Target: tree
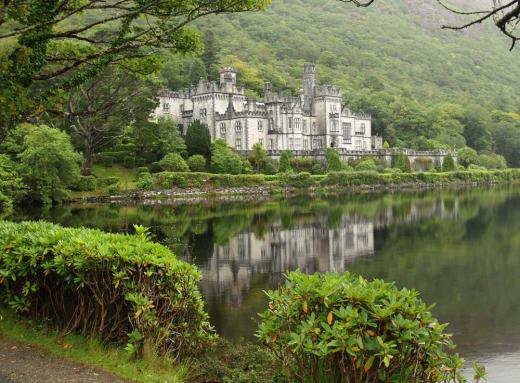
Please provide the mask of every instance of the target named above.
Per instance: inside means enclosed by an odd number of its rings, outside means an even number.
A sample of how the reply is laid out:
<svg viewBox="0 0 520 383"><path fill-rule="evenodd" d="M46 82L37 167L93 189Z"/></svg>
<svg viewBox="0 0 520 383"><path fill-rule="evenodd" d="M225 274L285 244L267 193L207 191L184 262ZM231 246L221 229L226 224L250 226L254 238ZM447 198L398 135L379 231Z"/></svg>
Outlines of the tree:
<svg viewBox="0 0 520 383"><path fill-rule="evenodd" d="M467 147L460 148L457 153L458 157L458 161L459 163L467 168L468 166L472 164L476 164L478 158L478 154L475 150L471 148L466 146Z"/></svg>
<svg viewBox="0 0 520 383"><path fill-rule="evenodd" d="M197 120L190 124L187 130L186 139L186 144L187 150L190 156L197 154L204 155L207 159L211 152L211 138L209 130L207 126L201 123Z"/></svg>
<svg viewBox="0 0 520 383"><path fill-rule="evenodd" d="M1 214L9 211L14 203L19 202L25 193L25 188L19 174L17 173L15 163L6 155L0 155L0 217Z"/></svg>
<svg viewBox="0 0 520 383"><path fill-rule="evenodd" d="M406 173L410 173L411 171L411 164L409 158L406 154L402 153L398 154L392 158L393 162L393 167L399 169L403 172Z"/></svg>
<svg viewBox="0 0 520 383"><path fill-rule="evenodd" d="M177 172L187 172L190 170L184 159L177 153L168 153L164 158L159 161L161 168L166 171Z"/></svg>
<svg viewBox="0 0 520 383"><path fill-rule="evenodd" d="M455 169L455 162L452 156L448 155L444 158L442 165L442 170L443 172L447 172L454 171Z"/></svg>
<svg viewBox="0 0 520 383"><path fill-rule="evenodd" d="M190 157L189 156L187 163L189 167L192 172L204 172L207 170L206 167L206 160L204 156L200 155L194 155Z"/></svg>
<svg viewBox="0 0 520 383"><path fill-rule="evenodd" d="M261 144L257 143L257 144L253 145L251 155L249 156L249 160L255 172L260 172L262 168L263 169L266 164L267 158L267 152L263 147Z"/></svg>
<svg viewBox="0 0 520 383"><path fill-rule="evenodd" d="M141 78L131 71L117 68L108 68L98 76L80 85L76 89L69 91L66 105L62 113L54 112L64 116L63 123L65 129L71 132L72 137L79 145L83 153L82 175L92 175L93 154L113 144L114 140L121 137L125 127L137 121L147 121L149 116L156 104L156 95L158 88L154 81ZM150 143L151 136L137 141L144 143Z"/></svg>
<svg viewBox="0 0 520 383"><path fill-rule="evenodd" d="M177 124L173 119L166 117L162 117L155 121L144 120L138 121L130 126L126 133L134 149L135 156L144 159L148 162L155 162L169 153L178 153L182 155L186 152L186 145Z"/></svg>
<svg viewBox="0 0 520 383"><path fill-rule="evenodd" d="M211 151L211 168L215 173L228 174L240 174L242 171L242 158L231 150L224 140L217 140L212 144Z"/></svg>
<svg viewBox="0 0 520 383"><path fill-rule="evenodd" d="M69 188L75 184L80 174L79 164L82 158L74 149L69 136L64 132L41 124L30 129L23 142L22 150L17 156L20 162L19 167L19 172L28 188L28 196L36 202L47 204L62 202L67 197Z"/></svg>
<svg viewBox="0 0 520 383"><path fill-rule="evenodd" d="M459 10L449 5L447 1L441 0L436 0L442 7L452 13L466 17L470 16L470 20L457 26L451 25L443 25L442 29L463 30L475 25L479 24L487 20L492 20L498 29L511 40L510 51L514 48L520 36L516 30L517 25L520 21L520 0L497 0L492 2L488 9ZM376 1L374 0L338 0L347 3L352 3L359 7L368 7Z"/></svg>
<svg viewBox="0 0 520 383"><path fill-rule="evenodd" d="M335 171L339 171L342 169L342 165L338 152L332 148L327 148L326 153L327 168L327 172Z"/></svg>
<svg viewBox="0 0 520 383"><path fill-rule="evenodd" d="M282 151L279 163L279 173L284 173L291 172L292 168L290 164L290 152L288 151Z"/></svg>
<svg viewBox="0 0 520 383"><path fill-rule="evenodd" d="M62 90L72 89L101 73L107 66L127 64L136 58L147 56L149 62L153 62L153 54L164 48L180 53L200 51L202 44L198 33L186 25L206 15L225 12L237 12L263 9L269 4L269 0L196 0L192 1L178 0L127 0L113 1L99 0L81 1L59 0L36 0L32 1L8 0L0 3L0 41L6 49L2 54L0 69L0 125L3 129L3 136L20 121L32 115L38 115L59 97Z"/></svg>

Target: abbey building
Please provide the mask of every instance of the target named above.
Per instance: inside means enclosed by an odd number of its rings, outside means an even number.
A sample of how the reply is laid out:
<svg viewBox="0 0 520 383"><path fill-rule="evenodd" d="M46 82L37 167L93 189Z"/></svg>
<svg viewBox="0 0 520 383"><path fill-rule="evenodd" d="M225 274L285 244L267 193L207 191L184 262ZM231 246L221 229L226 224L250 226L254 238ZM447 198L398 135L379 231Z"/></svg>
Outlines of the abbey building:
<svg viewBox="0 0 520 383"><path fill-rule="evenodd" d="M305 64L303 70L303 92L299 96L293 97L282 96L273 91L271 84L266 81L264 91L264 98L262 102L246 98L244 88L237 86L237 75L233 68L226 67L221 70L219 83L202 80L195 86L177 91L164 90L159 93L160 103L154 114L155 117L170 116L181 126L184 134L190 122L197 120L208 126L212 140L223 139L233 148L239 151L249 151L257 142L270 151L288 150L303 153L322 152L327 146L350 151L364 151L381 148L382 140L378 137L372 136L370 115L353 112L342 104L342 93L338 87L330 85L317 85L315 81L315 65Z"/></svg>

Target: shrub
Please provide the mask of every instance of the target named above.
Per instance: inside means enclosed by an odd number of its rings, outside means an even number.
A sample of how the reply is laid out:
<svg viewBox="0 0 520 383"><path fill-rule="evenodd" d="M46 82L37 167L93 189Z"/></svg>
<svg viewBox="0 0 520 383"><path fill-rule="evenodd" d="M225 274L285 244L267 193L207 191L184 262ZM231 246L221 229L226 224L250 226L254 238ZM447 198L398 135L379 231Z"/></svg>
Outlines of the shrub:
<svg viewBox="0 0 520 383"><path fill-rule="evenodd" d="M249 157L249 161L255 172L260 172L265 166L268 158L268 154L267 152L260 143L258 143L253 145L251 153Z"/></svg>
<svg viewBox="0 0 520 383"><path fill-rule="evenodd" d="M199 121L195 121L188 126L185 141L187 150L190 156L198 154L208 157L210 153L211 143L211 138L209 130L207 126L203 124Z"/></svg>
<svg viewBox="0 0 520 383"><path fill-rule="evenodd" d="M288 151L283 151L280 158L278 171L281 173L285 173L293 171L292 170L292 168L290 164L290 152Z"/></svg>
<svg viewBox="0 0 520 383"><path fill-rule="evenodd" d="M80 191L94 191L97 187L97 180L94 176L90 175L92 176L80 176L74 186L74 189Z"/></svg>
<svg viewBox="0 0 520 383"><path fill-rule="evenodd" d="M457 153L458 155L458 162L462 165L466 167L477 162L478 156L477 152L473 149L469 147L465 146L467 147L460 148Z"/></svg>
<svg viewBox="0 0 520 383"><path fill-rule="evenodd" d="M159 162L152 162L149 167L150 173L157 173L162 171L162 168Z"/></svg>
<svg viewBox="0 0 520 383"><path fill-rule="evenodd" d="M357 164L355 168L353 168L357 171L377 171L377 166L373 159L367 159Z"/></svg>
<svg viewBox="0 0 520 383"><path fill-rule="evenodd" d="M409 158L406 154L402 153L400 153L392 157L392 167L400 169L402 172L406 173L410 173L411 171L411 166Z"/></svg>
<svg viewBox="0 0 520 383"><path fill-rule="evenodd" d="M242 158L231 150L228 146L225 141L221 140L217 140L212 144L211 161L211 166L212 170L216 173L225 174L240 174L242 171Z"/></svg>
<svg viewBox="0 0 520 383"><path fill-rule="evenodd" d="M103 187L105 187L116 184L119 182L119 178L115 177L109 177L105 178L102 178L97 180L98 186Z"/></svg>
<svg viewBox="0 0 520 383"><path fill-rule="evenodd" d="M290 272L285 285L276 290L267 292L270 301L268 310L261 314L261 322L256 335L272 351L291 381L304 382L424 382L465 381L461 374L462 361L458 356L449 354L448 350L452 344L449 335L444 333L445 325L439 324L429 311L429 307L420 299L416 291L404 289L399 290L392 284L379 280L368 281L352 274L316 274L308 276L300 272Z"/></svg>
<svg viewBox="0 0 520 383"><path fill-rule="evenodd" d="M65 228L45 222L24 222L20 223L0 222L0 299L18 313L34 319L51 320L65 332L77 331L88 337L98 337L104 341L127 345L127 349L137 357L149 351L176 357L202 350L213 338L207 315L204 311L202 297L196 286L201 277L195 267L177 259L173 253L165 247L151 242L145 229L136 226L136 235L111 234L89 229Z"/></svg>
<svg viewBox="0 0 520 383"><path fill-rule="evenodd" d="M273 175L277 173L278 171L278 164L276 160L268 158L265 165L264 169L264 173L268 175Z"/></svg>
<svg viewBox="0 0 520 383"><path fill-rule="evenodd" d="M119 192L119 183L114 184L110 185L107 187L107 191L110 195L115 194Z"/></svg>
<svg viewBox="0 0 520 383"><path fill-rule="evenodd" d="M312 172L312 170L315 165L320 165L313 158L307 157L290 157L289 160L290 165L294 172Z"/></svg>
<svg viewBox="0 0 520 383"><path fill-rule="evenodd" d="M321 175L325 173L325 170L322 164L318 163L315 163L312 167L311 172L312 174L317 175Z"/></svg>
<svg viewBox="0 0 520 383"><path fill-rule="evenodd" d="M149 173L150 171L148 167L145 166L141 166L137 168L137 170L136 174L138 175L142 173Z"/></svg>
<svg viewBox="0 0 520 383"><path fill-rule="evenodd" d="M128 155L124 157L122 161L122 165L126 168L130 169L135 167L135 157Z"/></svg>
<svg viewBox="0 0 520 383"><path fill-rule="evenodd" d="M342 170L342 164L338 153L335 149L331 148L327 148L326 153L327 168L327 172L335 171L339 171Z"/></svg>
<svg viewBox="0 0 520 383"><path fill-rule="evenodd" d="M315 184L315 181L310 173L302 172L297 174L289 173L283 173L279 175L280 182L286 186L298 188L304 188L312 186Z"/></svg>
<svg viewBox="0 0 520 383"><path fill-rule="evenodd" d="M449 155L445 157L442 164L442 171L444 172L448 172L456 170L455 167L455 162L452 156Z"/></svg>
<svg viewBox="0 0 520 383"><path fill-rule="evenodd" d="M502 169L507 167L506 161L504 157L491 152L483 152L479 154L479 155L475 163L477 165L484 167L488 169Z"/></svg>
<svg viewBox="0 0 520 383"><path fill-rule="evenodd" d="M160 166L164 171L179 172L188 172L189 168L185 161L179 154L175 153L168 153L164 158L159 161Z"/></svg>
<svg viewBox="0 0 520 383"><path fill-rule="evenodd" d="M1 199L0 208L0 212L10 210L11 206L22 199L25 193L25 188L23 184L22 179L15 169L15 164L11 161L7 155L0 154L0 193Z"/></svg>
<svg viewBox="0 0 520 383"><path fill-rule="evenodd" d="M205 172L206 170L206 160L204 156L200 155L192 155L194 156L189 157L187 163L189 167L189 169L193 172Z"/></svg>
<svg viewBox="0 0 520 383"><path fill-rule="evenodd" d="M153 188L154 182L154 180L152 176L149 172L144 172L138 174L136 182L138 188L142 190L147 190Z"/></svg>

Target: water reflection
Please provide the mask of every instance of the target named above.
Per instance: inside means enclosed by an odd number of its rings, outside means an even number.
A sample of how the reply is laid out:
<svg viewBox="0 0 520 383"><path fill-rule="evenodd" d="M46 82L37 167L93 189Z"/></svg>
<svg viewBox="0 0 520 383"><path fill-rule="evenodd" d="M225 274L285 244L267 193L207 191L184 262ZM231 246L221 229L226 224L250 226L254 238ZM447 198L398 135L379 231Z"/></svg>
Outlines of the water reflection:
<svg viewBox="0 0 520 383"><path fill-rule="evenodd" d="M150 227L158 240L174 249L179 256L198 265L203 275L201 286L213 322L220 333L232 339L240 337L251 338L256 326L253 318L267 305L263 290L275 287L283 281L283 273L289 270L300 269L308 273L319 271L352 271L370 278L377 277L396 282L400 286L418 289L427 302L437 302L434 313L443 321L447 321L463 356L484 361L492 372L489 382L520 382L520 370L510 367L520 361L520 253L520 193L517 187L495 187L490 189L456 190L384 194L350 195L325 199L310 199L302 198L286 201L204 204L185 206L68 206L40 214L43 218L71 226L89 226L111 231L131 231L134 223Z"/></svg>

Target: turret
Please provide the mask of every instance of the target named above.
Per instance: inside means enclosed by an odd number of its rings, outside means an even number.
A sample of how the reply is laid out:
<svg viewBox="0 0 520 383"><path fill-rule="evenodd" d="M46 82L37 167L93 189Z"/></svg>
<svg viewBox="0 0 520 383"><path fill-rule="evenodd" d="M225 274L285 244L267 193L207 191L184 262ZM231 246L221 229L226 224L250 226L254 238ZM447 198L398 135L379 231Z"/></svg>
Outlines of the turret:
<svg viewBox="0 0 520 383"><path fill-rule="evenodd" d="M303 110L308 113L311 112L314 95L315 79L315 71L316 73L315 65L310 63L305 63L303 69L303 78L304 88L303 93L304 101Z"/></svg>

